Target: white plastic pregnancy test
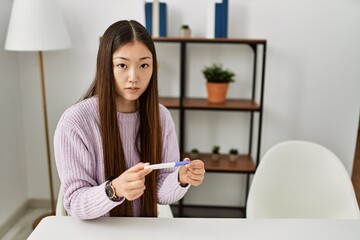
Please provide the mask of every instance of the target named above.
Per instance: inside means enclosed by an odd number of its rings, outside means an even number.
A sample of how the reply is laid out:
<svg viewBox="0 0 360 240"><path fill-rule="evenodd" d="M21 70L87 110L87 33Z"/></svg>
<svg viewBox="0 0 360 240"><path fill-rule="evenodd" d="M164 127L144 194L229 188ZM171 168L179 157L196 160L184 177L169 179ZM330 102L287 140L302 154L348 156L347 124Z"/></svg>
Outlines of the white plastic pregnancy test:
<svg viewBox="0 0 360 240"><path fill-rule="evenodd" d="M149 165L144 166L144 169L149 169L149 168L154 170L157 169L162 169L175 167L187 165L187 164L191 162L189 161L180 161L176 162L165 163Z"/></svg>

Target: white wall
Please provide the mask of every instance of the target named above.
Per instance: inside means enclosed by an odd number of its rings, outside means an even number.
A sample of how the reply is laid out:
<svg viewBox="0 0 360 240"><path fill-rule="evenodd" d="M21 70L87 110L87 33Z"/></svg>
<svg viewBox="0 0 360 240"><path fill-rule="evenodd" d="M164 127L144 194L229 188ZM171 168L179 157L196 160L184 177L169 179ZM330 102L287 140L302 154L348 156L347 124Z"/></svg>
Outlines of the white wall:
<svg viewBox="0 0 360 240"><path fill-rule="evenodd" d="M355 0L303 1L230 0L229 37L240 38L264 38L268 40L268 50L266 72L265 104L262 146L262 154L269 148L280 141L290 139L303 139L317 142L329 148L341 158L347 170L351 172L354 155L357 124L359 119L360 95L360 45L360 13L360 2ZM58 120L64 110L78 100L92 80L94 75L98 38L109 24L119 19L134 18L143 22L143 12L142 1L119 0L104 1L96 0L58 1L63 11L74 45L69 51L49 52L44 55L50 125L50 131L52 136ZM48 198L48 192L46 167L44 163L45 149L41 139L43 135L42 128L41 103L39 90L36 53L19 54L21 92L24 120L25 153L27 165L29 198ZM198 188L192 188L185 201L192 203L235 205L243 204L243 177L238 175L214 174L207 174L205 184ZM177 36L179 26L183 23L189 24L195 37L205 36L206 14L203 7L207 0L183 1L168 0L169 22L168 31L170 36ZM240 79L230 87L229 97L237 96L238 92L246 94L248 70L245 59L249 54L248 49L241 49L240 55L222 56L219 60L235 70ZM177 59L171 55L171 62L160 62L161 93L176 94ZM209 128L216 128L219 123L210 120L199 135L195 126L202 124L201 119L211 117L216 120L211 113L194 113L192 117L194 127L190 132L188 148L196 143L190 141L205 141L199 148L208 148L213 142L206 141ZM190 79L199 79L189 90L191 95L205 95L204 80L199 70L204 63L195 61L191 66ZM234 145L219 130L216 137L226 150ZM234 119L226 120L226 125L235 125L243 119L241 115L231 115ZM207 64L219 56L208 52ZM159 46L159 56L167 56L163 46ZM238 61L246 67L237 67ZM242 131L238 125L234 131ZM197 53L193 48L193 55ZM55 167L54 174L57 179Z"/></svg>
<svg viewBox="0 0 360 240"><path fill-rule="evenodd" d="M0 204L0 226L27 200L26 171L26 164L24 156L24 146L23 135L21 97L19 88L18 73L18 67L16 54L7 52L1 47L0 50L0 189L1 193ZM5 45L5 39L12 1L0 1L0 47Z"/></svg>

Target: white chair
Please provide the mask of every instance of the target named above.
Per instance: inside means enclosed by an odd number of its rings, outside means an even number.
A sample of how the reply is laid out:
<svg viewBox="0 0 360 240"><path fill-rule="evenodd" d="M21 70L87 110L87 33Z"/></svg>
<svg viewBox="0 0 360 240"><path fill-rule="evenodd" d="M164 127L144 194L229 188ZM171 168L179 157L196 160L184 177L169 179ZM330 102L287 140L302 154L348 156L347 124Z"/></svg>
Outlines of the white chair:
<svg viewBox="0 0 360 240"><path fill-rule="evenodd" d="M59 190L58 195L56 207L56 216L67 216L67 213L64 207L64 202L63 204L64 197L62 189L62 188L61 184Z"/></svg>
<svg viewBox="0 0 360 240"><path fill-rule="evenodd" d="M158 214L158 218L172 218L174 217L171 209L170 205L167 205L157 204Z"/></svg>
<svg viewBox="0 0 360 240"><path fill-rule="evenodd" d="M56 216L67 216L67 213L63 205L63 200L64 196L63 195L62 186L60 186L60 190L59 190L56 208ZM158 218L172 218L174 217L172 211L170 207L170 205L162 205L158 204L157 206L158 210Z"/></svg>
<svg viewBox="0 0 360 240"><path fill-rule="evenodd" d="M278 144L268 150L261 160L253 178L248 197L246 214L248 218L336 218L355 219L360 217L359 212L359 208L352 183L348 174L341 162L335 154L326 148L318 144L304 141L287 141Z"/></svg>

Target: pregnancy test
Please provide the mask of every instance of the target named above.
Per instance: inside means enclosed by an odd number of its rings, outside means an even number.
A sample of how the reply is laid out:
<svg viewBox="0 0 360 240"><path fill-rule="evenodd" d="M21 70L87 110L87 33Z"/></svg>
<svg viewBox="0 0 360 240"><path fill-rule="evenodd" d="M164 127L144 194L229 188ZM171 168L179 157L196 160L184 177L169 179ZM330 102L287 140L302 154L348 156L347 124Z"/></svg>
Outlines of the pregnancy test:
<svg viewBox="0 0 360 240"><path fill-rule="evenodd" d="M144 169L149 169L149 168L154 170L157 169L162 169L175 167L187 165L190 161L180 161L176 162L165 163L149 165L144 166Z"/></svg>

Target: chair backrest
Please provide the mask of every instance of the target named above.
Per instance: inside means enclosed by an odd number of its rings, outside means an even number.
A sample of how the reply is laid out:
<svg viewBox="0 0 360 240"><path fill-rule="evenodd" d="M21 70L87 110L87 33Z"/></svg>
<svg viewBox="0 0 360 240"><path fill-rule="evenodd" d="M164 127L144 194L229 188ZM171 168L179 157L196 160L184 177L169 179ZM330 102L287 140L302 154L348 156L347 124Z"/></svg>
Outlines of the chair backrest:
<svg viewBox="0 0 360 240"><path fill-rule="evenodd" d="M328 149L318 144L304 141L287 141L278 144L268 150L261 160L259 165L254 175L250 189L247 202L247 218L347 218L351 219L360 217L359 209L355 194L354 189L349 176L343 165L336 155Z"/></svg>
<svg viewBox="0 0 360 240"><path fill-rule="evenodd" d="M68 215L63 205L63 200L64 196L63 195L62 186L60 186L57 202L56 209L56 216L66 216ZM172 211L170 207L170 205L162 205L158 204L157 206L158 210L158 218L172 218L174 217Z"/></svg>
<svg viewBox="0 0 360 240"><path fill-rule="evenodd" d="M64 196L63 194L62 187L61 184L59 190L58 195L56 207L56 216L67 216L67 213L63 205L63 200Z"/></svg>
<svg viewBox="0 0 360 240"><path fill-rule="evenodd" d="M165 205L157 204L158 214L158 218L174 218L170 205Z"/></svg>

